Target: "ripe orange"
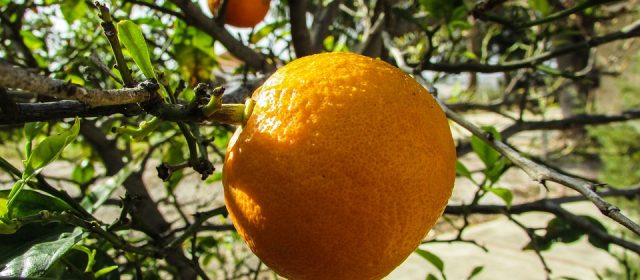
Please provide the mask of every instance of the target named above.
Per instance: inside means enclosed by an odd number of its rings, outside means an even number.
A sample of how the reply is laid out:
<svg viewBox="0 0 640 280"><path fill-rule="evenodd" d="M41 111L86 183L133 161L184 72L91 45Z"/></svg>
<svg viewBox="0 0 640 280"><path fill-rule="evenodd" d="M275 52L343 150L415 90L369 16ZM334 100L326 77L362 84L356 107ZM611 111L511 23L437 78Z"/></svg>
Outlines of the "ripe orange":
<svg viewBox="0 0 640 280"><path fill-rule="evenodd" d="M224 165L223 178L226 205L237 230L257 256L278 274L291 279L378 279L384 277L403 261L419 244L442 213L451 194L455 175L455 150L447 119L432 96L408 75L382 61L350 53L326 53L300 58L279 69L254 93L255 107L243 129L237 132L229 145Z"/></svg>
<svg viewBox="0 0 640 280"><path fill-rule="evenodd" d="M249 28L253 27L263 20L269 10L270 0L225 0L229 2L227 5L224 17L225 23L237 27L244 27ZM216 15L219 7L223 0L208 0L208 5L212 14Z"/></svg>

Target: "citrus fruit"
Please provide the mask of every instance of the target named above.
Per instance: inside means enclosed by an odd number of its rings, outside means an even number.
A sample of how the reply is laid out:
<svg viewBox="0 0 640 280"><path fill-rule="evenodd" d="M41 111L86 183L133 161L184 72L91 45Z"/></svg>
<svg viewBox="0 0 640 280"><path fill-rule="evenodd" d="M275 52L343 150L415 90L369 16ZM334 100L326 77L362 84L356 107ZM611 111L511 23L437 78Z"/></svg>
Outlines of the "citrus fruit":
<svg viewBox="0 0 640 280"><path fill-rule="evenodd" d="M253 27L263 20L269 10L270 0L226 0L228 2L224 16L225 23L236 27L242 27L249 28ZM217 15L219 7L223 0L208 0L208 5L212 14Z"/></svg>
<svg viewBox="0 0 640 280"><path fill-rule="evenodd" d="M447 119L435 100L420 84L398 69L382 61L350 53L325 53L300 58L277 70L253 95L255 106L244 127L236 132L230 142L224 164L223 179L225 201L233 223L252 251L268 266L280 275L292 279L378 279L384 277L403 261L420 243L442 213L451 194L455 175L455 150Z"/></svg>

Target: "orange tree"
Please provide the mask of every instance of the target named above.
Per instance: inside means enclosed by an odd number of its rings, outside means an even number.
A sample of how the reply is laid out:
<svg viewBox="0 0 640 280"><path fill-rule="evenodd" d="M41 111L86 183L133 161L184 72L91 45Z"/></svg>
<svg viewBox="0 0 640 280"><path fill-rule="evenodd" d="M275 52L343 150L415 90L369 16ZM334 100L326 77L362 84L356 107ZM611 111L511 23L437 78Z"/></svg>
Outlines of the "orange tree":
<svg viewBox="0 0 640 280"><path fill-rule="evenodd" d="M229 3L222 3L213 17L205 1L171 0L164 1L0 0L0 183L0 276L32 278L119 278L236 279L269 275L269 270L243 246L219 195L222 164L233 126L243 123L250 112L243 102L277 69L297 58L322 52L349 51L379 59L402 69L436 96L454 131L458 160L456 187L463 195L451 199L438 226L448 235L428 235L422 243L469 243L493 253L490 247L465 234L478 220L505 219L528 236L523 249L536 255L543 275L557 277L545 256L559 243L573 244L580 240L619 259L622 269L618 273L627 279L637 279L640 248L638 219L638 151L637 137L638 99L632 94L639 86L632 82L640 54L634 44L640 35L638 1L562 0L510 1L387 1L272 1L266 19L249 30L223 25ZM444 278L457 264L443 263L436 252L422 248L415 251L436 268L428 279ZM597 172L577 173L567 167L595 162ZM584 214L570 206L583 200L598 214ZM479 266L469 268L468 275L493 273ZM534 212L546 213L543 222L527 218ZM383 217L382 213L368 212L369 218ZM507 185L515 177L521 185ZM234 177L241 176L243 170L234 170ZM413 121L396 118L395 123Z"/></svg>

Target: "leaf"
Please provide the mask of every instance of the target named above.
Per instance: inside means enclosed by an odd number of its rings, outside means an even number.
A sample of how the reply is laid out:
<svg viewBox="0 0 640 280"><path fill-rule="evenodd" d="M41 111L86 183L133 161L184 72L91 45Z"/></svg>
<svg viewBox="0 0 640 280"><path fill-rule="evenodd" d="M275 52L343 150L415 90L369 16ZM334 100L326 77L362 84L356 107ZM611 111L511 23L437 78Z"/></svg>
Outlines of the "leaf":
<svg viewBox="0 0 640 280"><path fill-rule="evenodd" d="M490 183L491 184L497 183L498 181L502 176L510 167L509 163L506 159L502 158L501 158L494 162L494 163L491 167L484 170L484 173L487 179Z"/></svg>
<svg viewBox="0 0 640 280"><path fill-rule="evenodd" d="M32 150L32 143L33 139L40 133L47 123L43 122L29 122L31 123L26 123L24 126L24 134L26 139L25 148L25 153L27 159L30 155Z"/></svg>
<svg viewBox="0 0 640 280"><path fill-rule="evenodd" d="M114 271L118 272L117 271L118 265L113 265L111 266L105 267L99 270L94 273L94 277L97 278L101 277Z"/></svg>
<svg viewBox="0 0 640 280"><path fill-rule="evenodd" d="M486 188L486 190L492 193L493 193L502 199L506 204L507 208L510 208L513 199L513 195L511 191L511 190L505 188L497 187L488 187L490 188Z"/></svg>
<svg viewBox="0 0 640 280"><path fill-rule="evenodd" d="M438 280L438 278L434 275L430 273L429 273L425 279L426 280Z"/></svg>
<svg viewBox="0 0 640 280"><path fill-rule="evenodd" d="M558 218L553 218L547 225L547 231L545 235L545 239L567 243L571 243L577 241L584 233L583 231L576 228L564 219Z"/></svg>
<svg viewBox="0 0 640 280"><path fill-rule="evenodd" d="M90 160L86 159L84 159L81 163L74 168L71 175L71 179L80 184L84 184L88 182L93 178L95 171L92 164Z"/></svg>
<svg viewBox="0 0 640 280"><path fill-rule="evenodd" d="M472 136L471 141L471 145L473 150L478 156L484 164L487 169L491 168L499 158L500 154L487 144L483 140L476 136Z"/></svg>
<svg viewBox="0 0 640 280"><path fill-rule="evenodd" d="M255 44L259 42L259 41L275 31L276 30L285 26L288 22L288 21L283 20L267 24L255 32L253 34L250 39L250 43Z"/></svg>
<svg viewBox="0 0 640 280"><path fill-rule="evenodd" d="M471 173L463 163L458 160L457 162L456 160L456 174L467 178L473 181L472 175Z"/></svg>
<svg viewBox="0 0 640 280"><path fill-rule="evenodd" d="M75 20L79 19L84 18L88 10L88 7L84 0L65 0L61 2L60 8L65 20L69 25L73 24Z"/></svg>
<svg viewBox="0 0 640 280"><path fill-rule="evenodd" d="M147 79L157 79L150 58L148 49L142 31L138 25L131 21L127 20L122 20L117 23L118 38L129 52L133 60L143 73Z"/></svg>
<svg viewBox="0 0 640 280"><path fill-rule="evenodd" d="M548 1L546 0L528 0L529 6L533 9L539 11L540 13L544 15L549 14L550 10L550 6Z"/></svg>
<svg viewBox="0 0 640 280"><path fill-rule="evenodd" d="M467 280L471 280L472 279L476 276L481 272L483 271L484 267L485 266L477 266L471 271L470 275L467 278Z"/></svg>
<svg viewBox="0 0 640 280"><path fill-rule="evenodd" d="M433 254L428 251L424 250L418 248L418 249L415 250L415 254L416 253L429 262L433 265L442 273L444 270L444 262L437 256Z"/></svg>
<svg viewBox="0 0 640 280"><path fill-rule="evenodd" d="M75 140L79 132L80 126L80 122L78 118L76 118L71 128L59 134L47 137L39 144L35 148L25 163L25 170L23 174L23 178L30 176L39 170L57 159L68 144Z"/></svg>
<svg viewBox="0 0 640 280"><path fill-rule="evenodd" d="M80 203L81 206L91 213L92 212L103 204L111 195L116 188L122 185L127 178L133 173L139 171L141 167L141 159L136 159L138 160L133 160L128 163L117 173L106 180L105 183L101 184L95 186L88 195L86 195Z"/></svg>
<svg viewBox="0 0 640 280"><path fill-rule="evenodd" d="M15 196L11 208L11 212L9 212L8 205L8 198L10 195L10 190L0 190L0 235L5 234L13 234L19 229L20 225L10 220L10 219L38 214L40 212L44 210L61 212L64 211L74 211L72 207L65 202L55 197L43 194L39 192L31 190L22 190L19 196Z"/></svg>
<svg viewBox="0 0 640 280"><path fill-rule="evenodd" d="M594 246L594 247L602 249L606 251L608 251L610 243L607 241L599 238L593 235L589 235L588 238L588 242ZM581 217L586 219L597 228L603 232L607 232L606 228L601 222L594 218L589 216L583 215L579 217Z"/></svg>
<svg viewBox="0 0 640 280"><path fill-rule="evenodd" d="M478 61L479 59L479 57L474 53L470 51L466 51L463 53L463 57L464 56L469 59L471 60Z"/></svg>
<svg viewBox="0 0 640 280"><path fill-rule="evenodd" d="M44 275L52 264L53 264L84 237L82 229L58 224L29 224L20 229L16 234L8 235L0 235L0 277L18 277L22 278L31 277L39 277Z"/></svg>

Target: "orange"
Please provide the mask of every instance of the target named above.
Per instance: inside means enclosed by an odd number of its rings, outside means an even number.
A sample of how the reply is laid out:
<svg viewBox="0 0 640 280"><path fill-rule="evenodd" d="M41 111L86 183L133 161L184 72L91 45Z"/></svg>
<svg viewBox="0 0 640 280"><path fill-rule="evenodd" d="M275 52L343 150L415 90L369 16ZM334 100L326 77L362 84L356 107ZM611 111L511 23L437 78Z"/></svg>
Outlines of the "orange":
<svg viewBox="0 0 640 280"><path fill-rule="evenodd" d="M270 0L226 0L228 2L224 16L225 23L236 27L242 27L249 28L253 27L263 20L269 10ZM219 7L223 0L208 0L208 5L212 14L216 15Z"/></svg>
<svg viewBox="0 0 640 280"><path fill-rule="evenodd" d="M350 53L325 53L297 59L275 72L251 97L257 102L243 129L236 132L228 148L224 164L223 181L226 206L239 233L251 249L263 262L280 275L292 279L380 279L392 271L417 247L442 213L451 194L455 175L455 150L447 119L432 96L412 78L398 69L382 61Z"/></svg>

